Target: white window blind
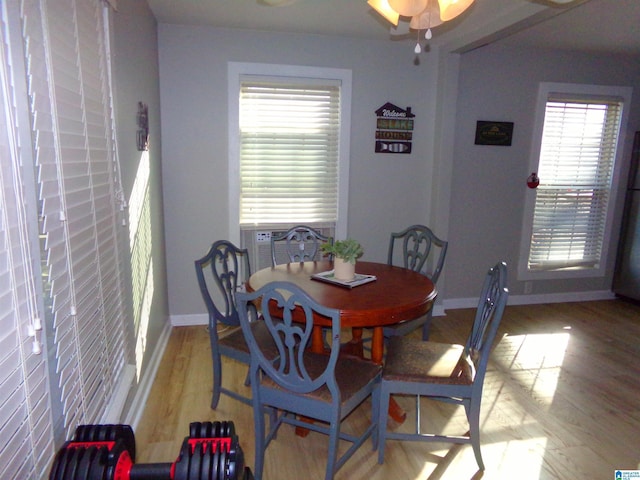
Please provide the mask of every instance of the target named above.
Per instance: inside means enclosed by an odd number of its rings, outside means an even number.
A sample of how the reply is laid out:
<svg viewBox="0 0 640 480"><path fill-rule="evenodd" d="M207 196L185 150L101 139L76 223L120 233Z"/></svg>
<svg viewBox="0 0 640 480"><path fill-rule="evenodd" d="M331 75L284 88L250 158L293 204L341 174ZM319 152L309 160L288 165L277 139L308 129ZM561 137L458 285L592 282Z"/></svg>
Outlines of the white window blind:
<svg viewBox="0 0 640 480"><path fill-rule="evenodd" d="M121 228L117 202L119 196L118 169L114 150L106 42L102 0L65 0L45 1L23 0L23 30L25 37L27 71L40 197L41 233L44 239L45 278L55 339L56 375L59 383L62 411L55 424L62 421L66 439L80 423L98 423L109 403L126 360L132 354L125 339L125 324L128 320L124 305L123 270L118 245L126 245L126 232Z"/></svg>
<svg viewBox="0 0 640 480"><path fill-rule="evenodd" d="M336 81L326 81L266 80L254 78L241 78L239 123L240 129L240 225L336 222L338 214L338 169L340 121L340 84Z"/></svg>
<svg viewBox="0 0 640 480"><path fill-rule="evenodd" d="M536 191L533 224L528 263L529 270L548 270L586 268L599 268L606 230L615 158L623 106L620 98L581 97L564 94L550 94L546 105L538 173L541 182Z"/></svg>
<svg viewBox="0 0 640 480"><path fill-rule="evenodd" d="M20 126L15 107L15 91L13 87L9 47L7 43L8 23L7 10L2 7L0 29L0 256L0 440L0 478L13 479L39 478L47 469L53 453L53 435L49 396L46 356L42 354L41 337L41 323L36 294L36 278L33 270L25 198L29 198L24 189L23 168L31 168L23 165L20 153L21 146L15 128Z"/></svg>

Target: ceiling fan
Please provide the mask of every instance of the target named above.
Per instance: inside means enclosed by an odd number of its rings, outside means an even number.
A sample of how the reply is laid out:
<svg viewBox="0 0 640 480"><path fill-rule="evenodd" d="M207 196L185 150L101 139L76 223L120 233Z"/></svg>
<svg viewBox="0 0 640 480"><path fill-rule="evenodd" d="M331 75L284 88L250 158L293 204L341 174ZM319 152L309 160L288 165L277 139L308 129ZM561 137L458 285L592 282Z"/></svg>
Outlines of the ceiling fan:
<svg viewBox="0 0 640 480"><path fill-rule="evenodd" d="M258 3L261 3L270 6L285 6L290 5L297 2L299 0L258 0Z"/></svg>
<svg viewBox="0 0 640 480"><path fill-rule="evenodd" d="M474 0L368 0L367 2L376 12L380 14L392 24L390 28L390 36L405 36L414 31L426 30L425 39L431 39L431 28L436 27L458 16L473 4ZM562 7L571 3L581 3L585 0L527 0L556 7Z"/></svg>

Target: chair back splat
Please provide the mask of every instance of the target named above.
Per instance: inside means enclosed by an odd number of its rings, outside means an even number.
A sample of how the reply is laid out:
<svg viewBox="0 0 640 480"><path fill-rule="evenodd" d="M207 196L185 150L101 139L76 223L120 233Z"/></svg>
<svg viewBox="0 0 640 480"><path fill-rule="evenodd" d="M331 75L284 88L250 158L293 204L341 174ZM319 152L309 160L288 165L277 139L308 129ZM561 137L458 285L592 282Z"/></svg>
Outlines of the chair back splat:
<svg viewBox="0 0 640 480"><path fill-rule="evenodd" d="M480 450L480 427L479 418L484 379L491 349L499 327L508 298L507 269L505 262L500 262L489 270L484 281L471 331L464 345L453 345L419 340L408 337L393 337L388 344L387 355L382 377L379 412L388 408L390 394L416 395L416 422L415 433L387 432L387 418L379 414L379 464L384 460L385 443L387 439L463 443L471 444L480 471L485 469ZM421 433L420 397L464 406L470 430L466 434L457 436Z"/></svg>
<svg viewBox="0 0 640 480"><path fill-rule="evenodd" d="M335 473L370 436L376 442L378 391L381 367L365 360L340 356L340 314L338 310L326 308L316 302L295 284L287 282L272 282L251 293L238 293L237 298L241 324L251 352L250 379L252 390L255 432L255 479L259 480L262 476L266 448L282 424L286 423L329 435L329 446L325 479L332 479ZM341 421L370 396L374 397L371 423L359 436L341 432ZM259 303L262 307L264 322L276 346L278 354L275 360L264 353L264 347L251 329L248 315L251 303ZM315 352L312 339L323 325L331 330L330 352ZM340 439L351 443L343 455L338 458L337 449ZM265 429L265 409L270 412L270 431ZM311 423L298 419L300 415L323 423Z"/></svg>
<svg viewBox="0 0 640 480"><path fill-rule="evenodd" d="M324 235L312 227L305 225L298 225L279 235L271 236L271 246L272 266L285 262L296 263L308 261L318 260L321 255L320 246L325 242L332 242L331 238ZM285 249L285 253L283 258L278 258L278 253L276 245L284 243Z"/></svg>

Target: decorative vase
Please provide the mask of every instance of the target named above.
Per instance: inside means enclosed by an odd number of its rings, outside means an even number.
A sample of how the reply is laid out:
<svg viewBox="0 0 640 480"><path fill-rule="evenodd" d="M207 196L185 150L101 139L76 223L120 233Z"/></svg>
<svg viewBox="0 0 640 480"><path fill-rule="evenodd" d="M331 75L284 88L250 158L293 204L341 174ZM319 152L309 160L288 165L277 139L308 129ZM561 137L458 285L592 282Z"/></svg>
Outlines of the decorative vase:
<svg viewBox="0 0 640 480"><path fill-rule="evenodd" d="M334 261L334 275L337 280L348 281L352 281L355 277L355 264L349 262L335 256Z"/></svg>

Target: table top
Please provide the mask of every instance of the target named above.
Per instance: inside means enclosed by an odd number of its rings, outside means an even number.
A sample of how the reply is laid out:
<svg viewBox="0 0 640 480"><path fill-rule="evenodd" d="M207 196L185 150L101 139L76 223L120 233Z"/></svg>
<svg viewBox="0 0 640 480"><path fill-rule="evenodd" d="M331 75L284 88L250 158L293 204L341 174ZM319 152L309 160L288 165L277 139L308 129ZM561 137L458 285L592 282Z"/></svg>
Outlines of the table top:
<svg viewBox="0 0 640 480"><path fill-rule="evenodd" d="M311 275L333 269L333 264L329 261L289 263L263 269L251 275L247 285L249 290L255 290L272 281L287 281L297 284L317 302L327 307L340 310L342 327L377 327L417 318L428 312L437 294L435 286L425 275L403 268L380 263L357 261L355 273L375 275L378 280L351 288L336 285L312 279Z"/></svg>

